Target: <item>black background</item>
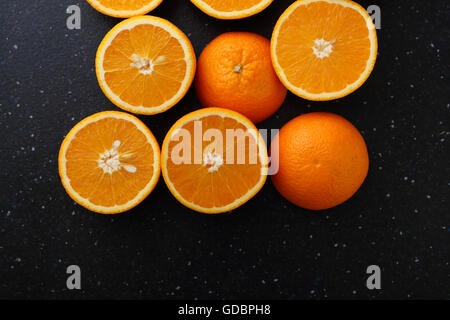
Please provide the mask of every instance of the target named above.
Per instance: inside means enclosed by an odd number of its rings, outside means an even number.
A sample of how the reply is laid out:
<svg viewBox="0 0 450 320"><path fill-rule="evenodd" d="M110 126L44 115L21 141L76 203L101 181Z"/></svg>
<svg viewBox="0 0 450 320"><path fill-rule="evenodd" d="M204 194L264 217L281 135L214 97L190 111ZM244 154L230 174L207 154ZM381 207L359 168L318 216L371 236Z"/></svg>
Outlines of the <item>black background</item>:
<svg viewBox="0 0 450 320"><path fill-rule="evenodd" d="M229 214L210 216L189 211L173 198L162 181L143 203L128 213L112 216L94 214L75 204L64 191L58 176L57 159L60 144L66 133L80 120L99 111L118 110L103 94L98 86L94 68L96 50L104 35L121 20L99 14L84 1L14 1L0 2L0 198L0 298L92 298L221 299L426 298L450 298L449 144L449 32L450 6L448 1L359 1L363 6L380 5L382 16L378 59L371 77L358 91L340 100L328 102L308 102L289 93L284 105L274 116L260 124L259 128L279 128L295 116L312 111L330 111L342 115L360 129L367 143L371 161L368 177L359 192L345 204L330 210L314 213L291 205L276 192L269 179L260 193L242 207ZM218 35L227 31L252 31L270 38L276 20L292 1L277 0L261 14L239 21L219 21L204 14L186 0L165 0L152 14L168 19L189 35L198 57L205 45ZM170 126L183 115L200 106L192 88L180 103L162 115L140 116L161 143ZM382 270L382 290L369 291L365 286L367 265L378 264ZM80 265L82 272L82 291L66 289L66 267L72 264ZM67 30L65 9L72 4L81 6L82 30Z"/></svg>

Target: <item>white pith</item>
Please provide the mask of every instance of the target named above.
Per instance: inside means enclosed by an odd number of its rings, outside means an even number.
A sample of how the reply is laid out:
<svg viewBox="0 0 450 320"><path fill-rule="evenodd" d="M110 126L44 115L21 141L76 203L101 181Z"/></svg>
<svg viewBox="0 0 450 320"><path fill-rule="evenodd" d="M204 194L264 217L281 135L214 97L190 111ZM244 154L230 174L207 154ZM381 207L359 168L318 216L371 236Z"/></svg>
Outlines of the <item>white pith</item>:
<svg viewBox="0 0 450 320"><path fill-rule="evenodd" d="M219 170L219 169L223 164L224 163L222 155L219 154L215 152L209 152L204 155L203 164L203 166L209 166L208 171L209 172L211 173Z"/></svg>
<svg viewBox="0 0 450 320"><path fill-rule="evenodd" d="M102 154L101 153L98 162L98 166L106 173L110 174L123 168L130 173L136 173L137 169L135 166L127 164L121 163L121 159L128 157L130 155L121 155L118 150L121 144L120 140L115 140L111 149L107 150Z"/></svg>
<svg viewBox="0 0 450 320"><path fill-rule="evenodd" d="M133 54L131 57L133 61L130 65L130 66L138 69L140 73L146 75L150 75L154 70L154 68L157 64L164 63L166 60L165 56L159 56L154 60L150 59L147 57L141 57L137 54Z"/></svg>
<svg viewBox="0 0 450 320"><path fill-rule="evenodd" d="M152 73L154 69L154 65L152 60L148 58L143 58L136 54L133 54L131 58L132 58L133 62L129 64L131 65L130 66L138 69L141 74L148 75Z"/></svg>
<svg viewBox="0 0 450 320"><path fill-rule="evenodd" d="M322 59L329 56L333 51L333 45L334 41L327 41L323 39L316 39L314 42L314 46L312 47L313 51L317 58Z"/></svg>

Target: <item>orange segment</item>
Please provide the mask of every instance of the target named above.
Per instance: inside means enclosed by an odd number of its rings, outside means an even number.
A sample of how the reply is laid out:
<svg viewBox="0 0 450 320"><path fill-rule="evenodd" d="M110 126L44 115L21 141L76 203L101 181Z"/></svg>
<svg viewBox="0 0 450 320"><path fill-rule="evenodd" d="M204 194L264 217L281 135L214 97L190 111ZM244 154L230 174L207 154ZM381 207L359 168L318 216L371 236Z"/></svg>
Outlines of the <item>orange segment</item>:
<svg viewBox="0 0 450 320"><path fill-rule="evenodd" d="M191 0L192 3L205 13L213 17L220 19L236 19L245 18L251 16L260 12L270 5L274 0L235 0L231 1L227 0Z"/></svg>
<svg viewBox="0 0 450 320"><path fill-rule="evenodd" d="M128 1L120 0L122 1L112 0L87 0L90 5L100 12L107 15L120 18L127 18L140 15L143 15L151 11L161 4L162 0L138 0Z"/></svg>
<svg viewBox="0 0 450 320"><path fill-rule="evenodd" d="M139 119L126 113L110 111L95 114L85 119L79 123L71 130L62 143L59 156L59 172L63 185L70 196L81 205L92 211L103 213L119 213L130 209L141 202L154 188L159 178L160 170L160 153L158 144L152 133Z"/></svg>
<svg viewBox="0 0 450 320"><path fill-rule="evenodd" d="M268 160L266 146L255 126L247 118L236 112L227 109L215 108L205 108L188 114L177 121L167 134L163 144L162 153L162 170L164 179L170 191L182 204L196 211L206 213L219 213L228 211L238 207L248 201L261 189L265 182L268 168Z"/></svg>
<svg viewBox="0 0 450 320"><path fill-rule="evenodd" d="M181 31L168 21L160 18L149 16L130 18L118 24L106 35L98 49L96 60L96 72L100 86L107 97L119 107L131 112L143 114L153 114L163 112L177 103L187 92L193 80L195 72L196 60L192 46L189 40Z"/></svg>
<svg viewBox="0 0 450 320"><path fill-rule="evenodd" d="M290 91L297 95L310 100L329 100L339 98L349 94L361 86L369 76L375 64L377 52L377 42L375 26L366 10L354 2L347 0L302 0L294 3L285 11L278 21L274 30L271 45L272 60L276 71L280 79Z"/></svg>

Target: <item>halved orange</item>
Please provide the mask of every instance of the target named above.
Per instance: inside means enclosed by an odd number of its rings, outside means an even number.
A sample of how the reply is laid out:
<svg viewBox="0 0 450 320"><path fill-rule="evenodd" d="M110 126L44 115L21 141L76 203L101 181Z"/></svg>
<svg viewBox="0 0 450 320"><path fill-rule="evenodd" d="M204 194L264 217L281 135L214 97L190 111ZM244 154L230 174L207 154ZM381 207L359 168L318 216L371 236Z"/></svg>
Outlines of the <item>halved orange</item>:
<svg viewBox="0 0 450 320"><path fill-rule="evenodd" d="M71 198L79 204L92 211L100 213L109 214L124 212L134 207L147 197L154 188L160 176L160 150L158 144L151 131L137 118L127 113L112 111L108 111L95 114L86 118L77 124L66 136L61 146L59 154L59 172L63 186Z"/></svg>
<svg viewBox="0 0 450 320"><path fill-rule="evenodd" d="M234 1L226 0L191 0L192 3L205 13L213 17L220 19L239 19L248 17L256 14L262 11L270 5L274 0L232 0Z"/></svg>
<svg viewBox="0 0 450 320"><path fill-rule="evenodd" d="M282 14L277 23L274 30L271 43L271 51L274 67L280 79L289 90L300 97L311 100L330 100L340 98L349 94L359 88L368 78L374 66L377 55L377 39L375 26L366 10L355 2L347 0L300 0L295 2Z"/></svg>
<svg viewBox="0 0 450 320"><path fill-rule="evenodd" d="M114 17L123 18L127 18L135 16L143 15L151 11L161 4L162 0L138 0L128 1L106 0L86 0L93 8L102 13Z"/></svg>
<svg viewBox="0 0 450 320"><path fill-rule="evenodd" d="M196 58L192 45L184 33L166 19L150 16L142 16L128 19L123 21L117 25L105 36L98 49L96 59L96 71L99 84L106 96L117 106L128 111L141 114L155 114L165 111L173 106L184 97L193 81L196 65Z"/></svg>
<svg viewBox="0 0 450 320"><path fill-rule="evenodd" d="M195 111L184 116L175 123L169 131L163 143L161 159L163 177L171 193L184 205L193 210L204 213L220 213L229 211L240 206L256 195L265 183L268 170L268 159L266 146L260 134L252 122L242 115L234 111L218 108L206 108Z"/></svg>

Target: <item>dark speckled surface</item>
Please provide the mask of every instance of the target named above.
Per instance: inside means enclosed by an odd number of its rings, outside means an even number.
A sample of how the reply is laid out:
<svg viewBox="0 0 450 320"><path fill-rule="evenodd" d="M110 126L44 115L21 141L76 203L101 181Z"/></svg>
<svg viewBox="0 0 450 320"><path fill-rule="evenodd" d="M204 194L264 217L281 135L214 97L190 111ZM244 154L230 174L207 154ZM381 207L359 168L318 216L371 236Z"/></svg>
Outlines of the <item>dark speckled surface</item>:
<svg viewBox="0 0 450 320"><path fill-rule="evenodd" d="M105 216L91 213L77 205L66 195L57 174L57 155L62 138L79 121L95 112L118 109L100 92L94 70L94 58L98 44L109 29L120 21L97 13L84 1L15 1L0 2L0 191L0 298L257 298L287 299L358 298L450 298L449 127L450 98L449 91L449 32L450 6L448 1L359 1L363 5L378 4L382 13L382 29L378 30L379 56L373 73L364 86L352 95L337 101L312 103L289 94L282 108L271 118L260 124L260 128L278 128L297 115L313 111L331 111L344 116L360 129L368 145L371 161L369 174L363 186L353 198L339 207L319 213L312 213L292 205L279 196L269 181L255 198L233 213L215 216L192 213L174 200L161 180L153 193L139 206L127 214ZM207 43L222 32L243 30L256 32L268 37L278 17L292 1L277 0L263 13L242 21L218 21L203 14L186 0L166 0L152 13L171 20L189 36L198 55ZM177 106L158 116L140 117L152 130L160 143L175 120L200 105L192 89ZM382 291L370 291L365 287L366 269L372 263L382 268ZM73 263L82 268L82 291L66 290L66 267ZM65 9L72 4L79 4L82 15L82 30L67 30Z"/></svg>

